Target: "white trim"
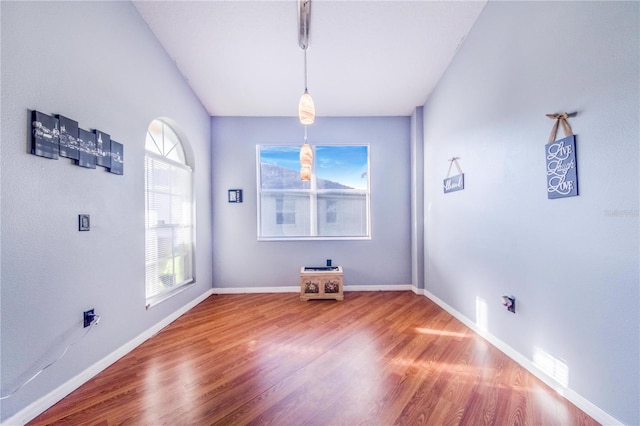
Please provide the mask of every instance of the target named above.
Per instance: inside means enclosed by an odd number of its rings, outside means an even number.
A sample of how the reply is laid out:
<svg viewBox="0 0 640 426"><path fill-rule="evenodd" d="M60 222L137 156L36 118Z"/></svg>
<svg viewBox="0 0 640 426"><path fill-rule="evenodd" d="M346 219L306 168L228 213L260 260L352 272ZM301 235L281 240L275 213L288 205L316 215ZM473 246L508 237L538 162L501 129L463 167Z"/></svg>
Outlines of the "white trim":
<svg viewBox="0 0 640 426"><path fill-rule="evenodd" d="M34 402L3 422L3 426L24 425L42 413L93 377L131 351L192 308L213 294L272 293L296 293L300 291L298 286L280 287L215 288L207 291L135 338L51 392ZM457 311L427 290L420 289L410 284L404 285L360 286L345 286L345 291L411 291L419 295L424 295L476 333L480 335L499 350L559 393L565 398L598 422L604 425L620 425L624 424L570 388L563 387L535 366L532 361L496 337L479 329L474 322Z"/></svg>
<svg viewBox="0 0 640 426"><path fill-rule="evenodd" d="M436 296L426 290L414 289L417 294L420 292L450 314L460 321L466 326L486 340L510 358L553 389L566 399L598 422L604 425L621 425L624 424L570 388L564 387L538 368L534 363L519 352L495 336L478 328L475 323L454 309Z"/></svg>
<svg viewBox="0 0 640 426"><path fill-rule="evenodd" d="M237 294L260 293L300 293L300 286L283 286L281 287L254 287L232 288L213 288L213 294ZM344 292L355 291L407 291L412 289L411 284L404 284L402 285L386 285L376 286L372 285L366 286L365 285L361 286L357 285L353 286L344 286Z"/></svg>
<svg viewBox="0 0 640 426"><path fill-rule="evenodd" d="M344 287L344 291L370 291L368 292L377 291L407 291L411 290L411 284L401 284L397 285L353 285Z"/></svg>
<svg viewBox="0 0 640 426"><path fill-rule="evenodd" d="M2 422L2 426L7 426L24 425L51 407L92 378L127 354L185 313L203 301L213 293L213 289L210 289L205 292L145 331L113 352L97 362L46 395L40 398L18 412L11 417Z"/></svg>
<svg viewBox="0 0 640 426"><path fill-rule="evenodd" d="M300 286L283 286L281 287L255 287L233 288L213 288L213 294L236 294L259 293L300 293Z"/></svg>
<svg viewBox="0 0 640 426"><path fill-rule="evenodd" d="M311 164L311 177L308 190L304 188L262 189L262 170L261 153L263 149L276 148L289 148L292 152L299 151L299 145L283 144L256 144L256 190L257 202L257 241L314 241L371 240L371 181L371 144L344 144L336 143L334 144L322 144L310 145L313 152ZM317 182L318 178L316 169L317 153L317 147L323 148L348 147L366 147L367 159L367 185L366 189L353 188L349 189L317 189ZM317 201L320 194L352 194L364 196L366 209L366 235L354 235L326 236L318 235L318 220ZM309 198L309 209L310 221L308 230L311 235L290 236L286 235L263 235L262 224L262 209L263 195L270 194L281 196L289 193L303 195Z"/></svg>

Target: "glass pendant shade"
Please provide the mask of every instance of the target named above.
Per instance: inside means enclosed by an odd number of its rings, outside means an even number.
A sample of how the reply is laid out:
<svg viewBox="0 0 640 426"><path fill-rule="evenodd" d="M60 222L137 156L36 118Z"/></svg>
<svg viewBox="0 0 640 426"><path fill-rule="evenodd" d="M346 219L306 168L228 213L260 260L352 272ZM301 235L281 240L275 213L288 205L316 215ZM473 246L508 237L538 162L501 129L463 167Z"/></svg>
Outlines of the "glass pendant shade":
<svg viewBox="0 0 640 426"><path fill-rule="evenodd" d="M305 143L301 146L300 155L300 163L301 167L300 172L300 177L302 181L310 181L311 175L311 165L313 157L313 153L311 148L309 144Z"/></svg>
<svg viewBox="0 0 640 426"><path fill-rule="evenodd" d="M305 92L300 99L299 104L299 119L301 123L305 125L309 125L313 123L315 118L315 109L312 97L311 97L306 89Z"/></svg>
<svg viewBox="0 0 640 426"><path fill-rule="evenodd" d="M310 166L303 165L302 167L301 165L300 176L301 181L310 181L311 177L311 170Z"/></svg>

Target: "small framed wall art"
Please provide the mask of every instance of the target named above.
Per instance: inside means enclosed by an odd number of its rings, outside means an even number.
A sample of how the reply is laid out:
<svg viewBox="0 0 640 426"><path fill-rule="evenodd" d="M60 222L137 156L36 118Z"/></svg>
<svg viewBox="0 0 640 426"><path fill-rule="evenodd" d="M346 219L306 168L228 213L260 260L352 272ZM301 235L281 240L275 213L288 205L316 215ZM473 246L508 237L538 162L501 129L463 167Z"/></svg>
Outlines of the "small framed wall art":
<svg viewBox="0 0 640 426"><path fill-rule="evenodd" d="M41 157L52 159L56 159L60 157L72 159L74 164L85 168L94 169L98 166L104 167L108 172L118 175L123 175L124 151L123 145L112 140L109 134L99 130L86 130L79 127L78 122L60 114L50 115L34 110L28 110L28 123L30 127L27 143L28 152Z"/></svg>
<svg viewBox="0 0 640 426"><path fill-rule="evenodd" d="M98 130L94 130L95 138L95 148L96 164L103 167L111 168L111 150L110 135L107 134Z"/></svg>
<svg viewBox="0 0 640 426"><path fill-rule="evenodd" d="M88 214L80 214L78 218L78 230L81 231L89 231L90 229L90 215Z"/></svg>
<svg viewBox="0 0 640 426"><path fill-rule="evenodd" d="M78 139L78 122L70 119L61 115L57 115L60 129L59 142L59 152L60 156L75 160L79 160Z"/></svg>
<svg viewBox="0 0 640 426"><path fill-rule="evenodd" d="M94 169L96 168L95 141L95 134L86 130L80 128L78 131L79 147L79 156L77 164L82 167Z"/></svg>
<svg viewBox="0 0 640 426"><path fill-rule="evenodd" d="M457 161L460 157L452 157L449 161L450 163L446 178L443 181L443 188L445 194L450 192L459 191L464 189L464 175ZM458 171L458 175L450 176L451 169L453 164L455 164Z"/></svg>
<svg viewBox="0 0 640 426"><path fill-rule="evenodd" d="M242 203L242 190L240 189L231 189L229 190L228 191L228 202L231 203Z"/></svg>
<svg viewBox="0 0 640 426"><path fill-rule="evenodd" d="M123 175L123 146L122 144L111 139L110 143L111 147L110 152L111 157L109 171L114 174Z"/></svg>
<svg viewBox="0 0 640 426"><path fill-rule="evenodd" d="M41 157L52 159L58 159L59 153L59 134L58 119L54 117L38 111L32 111L31 117L32 121L31 153Z"/></svg>

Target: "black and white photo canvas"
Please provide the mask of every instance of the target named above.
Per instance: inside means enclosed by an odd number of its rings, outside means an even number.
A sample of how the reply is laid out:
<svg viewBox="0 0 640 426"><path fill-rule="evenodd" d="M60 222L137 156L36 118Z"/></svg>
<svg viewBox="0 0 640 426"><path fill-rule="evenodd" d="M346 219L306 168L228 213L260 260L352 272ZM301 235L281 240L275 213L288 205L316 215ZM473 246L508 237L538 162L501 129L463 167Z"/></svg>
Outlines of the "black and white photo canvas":
<svg viewBox="0 0 640 426"><path fill-rule="evenodd" d="M58 159L59 153L59 135L58 120L54 117L38 111L32 111L31 118L31 127L32 131L31 142L31 152L35 155L51 159Z"/></svg>
<svg viewBox="0 0 640 426"><path fill-rule="evenodd" d="M111 168L111 152L110 135L107 134L98 130L94 130L96 141L95 148L96 160L96 164L107 168Z"/></svg>
<svg viewBox="0 0 640 426"><path fill-rule="evenodd" d="M123 173L123 145L113 140L110 140L110 144L111 162L109 170L110 172L115 174L122 175Z"/></svg>
<svg viewBox="0 0 640 426"><path fill-rule="evenodd" d="M75 121L61 115L57 115L60 133L59 136L59 155L71 159L78 160L79 156L78 143L78 122Z"/></svg>
<svg viewBox="0 0 640 426"><path fill-rule="evenodd" d="M79 155L77 165L88 168L96 169L95 142L95 134L86 130L80 128L78 131Z"/></svg>

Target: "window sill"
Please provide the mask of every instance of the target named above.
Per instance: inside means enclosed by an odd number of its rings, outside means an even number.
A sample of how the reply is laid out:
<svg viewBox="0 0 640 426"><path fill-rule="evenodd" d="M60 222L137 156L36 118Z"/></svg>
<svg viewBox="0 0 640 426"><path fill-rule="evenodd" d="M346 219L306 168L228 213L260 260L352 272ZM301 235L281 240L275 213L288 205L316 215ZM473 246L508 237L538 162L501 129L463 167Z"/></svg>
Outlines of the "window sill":
<svg viewBox="0 0 640 426"><path fill-rule="evenodd" d="M150 298L146 299L146 308L147 310L169 299L178 294L195 286L195 280L188 283L182 285L172 290Z"/></svg>

